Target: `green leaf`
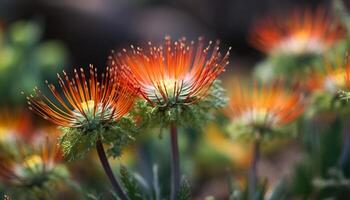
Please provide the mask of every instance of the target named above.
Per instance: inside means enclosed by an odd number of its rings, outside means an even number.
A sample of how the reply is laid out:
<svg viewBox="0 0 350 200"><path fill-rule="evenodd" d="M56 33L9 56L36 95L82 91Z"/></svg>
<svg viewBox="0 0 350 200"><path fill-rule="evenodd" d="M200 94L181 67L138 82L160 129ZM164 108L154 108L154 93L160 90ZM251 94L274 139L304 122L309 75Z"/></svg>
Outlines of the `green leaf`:
<svg viewBox="0 0 350 200"><path fill-rule="evenodd" d="M125 188L127 194L130 199L131 200L144 200L145 198L144 194L142 192L138 183L135 178L131 175L129 173L126 167L125 166L121 166L120 170L121 180Z"/></svg>
<svg viewBox="0 0 350 200"><path fill-rule="evenodd" d="M181 185L180 186L179 193L178 191L177 198L179 200L189 200L191 196L190 187L190 186L186 180L183 180Z"/></svg>

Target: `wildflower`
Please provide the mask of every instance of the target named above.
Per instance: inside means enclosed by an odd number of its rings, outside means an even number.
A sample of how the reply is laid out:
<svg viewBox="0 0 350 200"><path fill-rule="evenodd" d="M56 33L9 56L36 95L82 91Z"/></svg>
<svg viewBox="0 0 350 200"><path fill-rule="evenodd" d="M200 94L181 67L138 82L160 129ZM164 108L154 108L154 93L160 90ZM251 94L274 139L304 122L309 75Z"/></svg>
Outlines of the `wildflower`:
<svg viewBox="0 0 350 200"><path fill-rule="evenodd" d="M251 37L250 35L252 44L258 49L269 54L275 54L279 53L286 54L321 54L336 42L344 36L344 30L324 9L318 8L317 10L313 11L309 9L301 10L296 10L287 16L273 17L268 18L258 21L253 28Z"/></svg>
<svg viewBox="0 0 350 200"><path fill-rule="evenodd" d="M239 83L233 85L232 96L229 105L228 114L232 119L235 128L243 128L243 130L235 130L231 132L234 132L244 131L242 134L250 135L249 134L259 137L267 135L266 133L277 131L281 127L290 123L303 113L305 102L301 92L297 89L287 90L279 81L272 84L258 86L256 82L253 86L244 86Z"/></svg>
<svg viewBox="0 0 350 200"><path fill-rule="evenodd" d="M122 71L122 76L139 89L142 97L153 107L164 113L170 113L176 110L181 114L183 108L198 104L210 94L211 87L218 76L225 70L225 67L228 63L229 50L224 56L221 55L218 40L214 45L211 41L206 47L202 38L198 38L198 42L188 42L185 37L173 42L170 37L165 37L164 44L158 45L154 45L149 41L148 48L134 47L132 44L130 49L125 49L118 53L113 53L109 58L109 65L114 67ZM169 118L176 118L169 121L173 121L179 118L178 116L174 117L169 114Z"/></svg>
<svg viewBox="0 0 350 200"><path fill-rule="evenodd" d="M9 191L21 191L15 196L22 195L28 195L21 198L34 199L41 198L46 195L52 195L54 194L49 192L55 192L54 186L57 186L68 177L68 172L62 162L61 152L57 145L56 138L53 134L49 137L44 137L41 135L34 138L29 142L22 139L17 139L16 141L17 153L10 155L6 155L2 153L0 157L0 180L6 185Z"/></svg>
<svg viewBox="0 0 350 200"><path fill-rule="evenodd" d="M70 79L65 71L63 71L63 77L59 74L57 74L60 86L64 95L62 97L53 84L47 84L55 99L51 99L42 94L40 90L36 87L34 90L35 96L31 95L27 97L29 108L48 120L60 126L67 127L85 127L89 130L100 123L107 123L118 120L129 111L133 103L132 93L128 93L128 88L124 87L123 83L116 79L116 71L113 69L107 69L107 72L101 76L101 83L98 79L97 74L97 69L90 65L89 72L90 76L87 78L83 69L84 68L80 68L80 73L76 70L74 70L74 78Z"/></svg>
<svg viewBox="0 0 350 200"><path fill-rule="evenodd" d="M336 94L340 90L346 90L350 89L350 66L349 59L347 56L343 62L339 60L334 63L330 62L326 60L324 61L323 66L320 70L313 70L310 74L306 82L309 91L314 92L325 92L332 95Z"/></svg>
<svg viewBox="0 0 350 200"><path fill-rule="evenodd" d="M65 157L69 160L73 160L82 157L95 146L99 156L102 165L115 190L121 199L127 199L119 184L115 178L112 171L104 148L103 143L110 145L108 152L113 156L120 156L122 147L134 139L132 134L136 134L134 121L126 116L133 104L137 92L133 87L129 87L129 83L118 78L118 72L113 68L107 68L106 72L102 74L100 80L98 78L97 69L90 65L89 72L89 77L86 77L84 70L81 68L79 74L78 70L74 70L74 77L70 79L65 71L62 78L58 73L58 79L63 95L58 92L53 84L47 84L54 97L55 98L51 99L41 93L38 88L34 88L35 96L31 95L27 97L29 108L48 120L60 126L64 134L60 138L62 147Z"/></svg>
<svg viewBox="0 0 350 200"><path fill-rule="evenodd" d="M15 144L18 139L22 140L26 140L28 141L32 139L35 135L35 131L34 131L32 123L33 123L32 119L28 112L21 111L15 109L11 111L4 109L0 111L0 151L1 151L0 155L5 154L12 154L16 149Z"/></svg>
<svg viewBox="0 0 350 200"><path fill-rule="evenodd" d="M123 119L131 108L137 91L127 85L127 83L118 78L118 74L114 68L107 68L106 72L101 74L101 77L98 77L97 69L90 65L89 70L89 76L86 75L84 69L74 70L74 77L70 79L67 73L63 71L63 76L57 74L58 80L61 90L59 92L53 84L47 84L54 98L50 98L45 95L37 88L34 89L35 94L27 97L29 108L40 115L44 118L60 126L64 133L61 138L61 145L66 156L70 159L83 156L89 150L96 140L101 139L110 144L118 142L118 145L113 147L119 149L119 146L133 138L128 131L123 131L121 127L123 123L130 127L134 124L129 120ZM117 122L121 126L114 126ZM117 132L124 132L119 134Z"/></svg>
<svg viewBox="0 0 350 200"><path fill-rule="evenodd" d="M170 133L172 160L172 179L170 200L175 200L180 187L180 171L177 126L185 124L197 125L207 119L210 114L208 111L214 108L222 107L225 102L223 91L218 82L214 83L217 78L225 69L225 67L228 63L229 51L223 56L221 55L218 40L213 47L212 41L206 47L201 37L196 44L194 41L188 42L185 37L173 42L170 37L166 37L163 45L154 45L150 42L148 43L149 47L145 49L131 45L129 50L124 49L119 53L113 53L109 58L109 65L121 71L123 78L139 89L140 94L147 103L140 106L146 113L139 113L144 116L151 116L149 120L151 122L163 125L170 126ZM148 105L151 109L145 109Z"/></svg>

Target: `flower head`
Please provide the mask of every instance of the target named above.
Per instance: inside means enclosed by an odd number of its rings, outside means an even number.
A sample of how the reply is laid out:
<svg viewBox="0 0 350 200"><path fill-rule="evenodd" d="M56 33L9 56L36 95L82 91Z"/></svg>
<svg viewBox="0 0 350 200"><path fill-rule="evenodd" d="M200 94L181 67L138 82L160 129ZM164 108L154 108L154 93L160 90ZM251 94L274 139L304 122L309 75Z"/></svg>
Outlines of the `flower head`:
<svg viewBox="0 0 350 200"><path fill-rule="evenodd" d="M176 41L172 41L170 37L165 37L164 43L160 45L153 45L150 41L148 48L143 49L139 47L131 46L130 50L124 49L119 53L114 53L109 58L109 65L117 68L123 72L124 78L133 83L135 87L139 88L142 96L145 99L153 106L164 108L174 107L177 105L189 105L194 104L206 97L211 86L219 74L224 71L228 61L229 51L223 57L219 51L219 44L218 40L214 45L211 41L206 47L201 37L197 42L192 41L188 42L184 37Z"/></svg>
<svg viewBox="0 0 350 200"><path fill-rule="evenodd" d="M61 89L60 93L53 84L48 84L48 87L55 98L50 98L45 95L37 88L34 89L35 94L27 97L29 108L48 120L58 125L65 127L83 127L89 130L102 123L106 123L116 121L122 117L131 109L136 91L123 82L118 79L116 70L113 68L107 68L106 73L102 73L99 81L97 69L90 65L89 70L89 77L85 74L84 69L74 70L74 75L71 79L64 70L63 75L57 74L58 80Z"/></svg>
<svg viewBox="0 0 350 200"><path fill-rule="evenodd" d="M108 144L112 150L114 155L120 155L120 147L135 139L131 136L137 132L133 120L126 115L132 107L137 92L133 87L129 87L129 83L120 78L115 68L107 68L106 72L101 74L101 77L98 77L97 69L90 65L89 72L89 76L87 76L82 68L79 71L74 69L74 75L71 79L65 71L62 78L58 73L58 78L61 90L60 93L53 84L47 84L54 98L50 98L45 95L37 88L34 89L35 94L27 97L29 108L48 120L60 126L63 133L60 138L60 143L66 159L73 160L82 157L91 150L98 140Z"/></svg>
<svg viewBox="0 0 350 200"><path fill-rule="evenodd" d="M57 143L57 137L51 136L51 137L40 135L29 142L18 139L16 143L17 151L18 152L10 155L1 153L0 160L0 180L10 187L18 188L30 191L34 188L38 188L44 190L48 189L46 187L55 181L59 179L63 181L67 174L66 168L61 165L62 157L61 151L59 149Z"/></svg>
<svg viewBox="0 0 350 200"><path fill-rule="evenodd" d="M336 63L332 63L326 60L324 62L322 70L315 70L311 73L306 82L307 89L312 92L325 92L333 95L340 90L350 90L350 62L349 57L346 57L344 61L340 61L340 58Z"/></svg>
<svg viewBox="0 0 350 200"><path fill-rule="evenodd" d="M287 16L281 16L274 18L268 18L258 21L253 28L251 38L252 44L261 51L272 54L276 53L297 54L321 54L337 41L344 36L344 31L327 13L324 9L318 8L317 10L313 11L309 9L301 10L296 10Z"/></svg>
<svg viewBox="0 0 350 200"><path fill-rule="evenodd" d="M254 131L262 132L266 131L270 131L276 128L278 128L291 122L303 113L304 109L304 100L300 91L296 89L294 90L287 90L279 81L272 84L258 86L255 82L253 86L243 86L239 83L233 85L232 95L229 106L228 115L232 118L233 122L245 127L249 127Z"/></svg>

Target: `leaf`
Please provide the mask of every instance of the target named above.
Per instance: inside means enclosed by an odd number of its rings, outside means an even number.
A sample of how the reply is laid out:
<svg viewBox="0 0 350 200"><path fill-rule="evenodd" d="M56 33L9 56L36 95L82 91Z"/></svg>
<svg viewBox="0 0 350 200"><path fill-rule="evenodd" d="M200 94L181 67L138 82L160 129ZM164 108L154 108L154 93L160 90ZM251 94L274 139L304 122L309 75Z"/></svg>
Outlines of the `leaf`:
<svg viewBox="0 0 350 200"><path fill-rule="evenodd" d="M127 195L128 196L130 200L144 200L145 198L135 178L131 175L129 173L126 167L125 166L121 166L120 171L121 176L121 180L125 188Z"/></svg>
<svg viewBox="0 0 350 200"><path fill-rule="evenodd" d="M178 193L177 195L177 199L180 200L189 200L191 195L190 194L190 187L187 181L185 180L183 180Z"/></svg>

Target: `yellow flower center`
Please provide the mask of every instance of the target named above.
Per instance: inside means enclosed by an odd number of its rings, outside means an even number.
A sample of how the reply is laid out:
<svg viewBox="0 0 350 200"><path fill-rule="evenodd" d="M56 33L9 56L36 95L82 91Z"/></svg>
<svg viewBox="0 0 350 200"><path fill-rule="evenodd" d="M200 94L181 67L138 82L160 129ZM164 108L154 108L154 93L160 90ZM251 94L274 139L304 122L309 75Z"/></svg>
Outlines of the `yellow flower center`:
<svg viewBox="0 0 350 200"><path fill-rule="evenodd" d="M24 162L24 166L26 166L31 169L34 169L43 164L43 160L42 159L39 155L32 155L28 157Z"/></svg>
<svg viewBox="0 0 350 200"><path fill-rule="evenodd" d="M342 70L334 73L325 78L324 83L324 89L328 91L329 92L334 93L338 90L344 88L346 83L345 82L346 71Z"/></svg>
<svg viewBox="0 0 350 200"><path fill-rule="evenodd" d="M181 97L185 97L188 95L189 89L190 88L188 88L190 84L188 83L187 79L181 79L177 80L173 78L167 78L161 80L158 85L149 85L145 87L145 89L147 93L148 98L155 102L161 103L163 104L167 104L170 102L175 103L179 101L181 101ZM163 99L163 95L165 95L167 99ZM160 100L161 102L158 101Z"/></svg>
<svg viewBox="0 0 350 200"><path fill-rule="evenodd" d="M95 106L95 102L92 100L88 100L88 101L81 103L81 106L84 111L85 112L87 112L88 113L93 111Z"/></svg>

